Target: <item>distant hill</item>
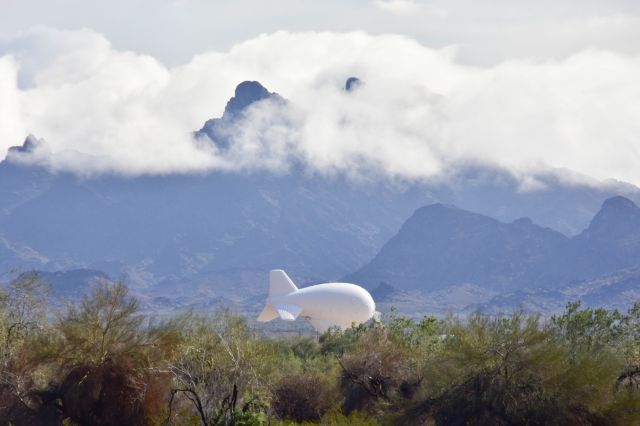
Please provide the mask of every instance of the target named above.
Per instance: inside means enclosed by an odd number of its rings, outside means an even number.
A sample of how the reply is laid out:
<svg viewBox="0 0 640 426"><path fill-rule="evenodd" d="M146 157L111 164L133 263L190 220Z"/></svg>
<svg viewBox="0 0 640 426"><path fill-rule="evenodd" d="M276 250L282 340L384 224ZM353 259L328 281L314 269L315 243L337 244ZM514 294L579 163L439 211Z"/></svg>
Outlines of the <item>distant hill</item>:
<svg viewBox="0 0 640 426"><path fill-rule="evenodd" d="M606 200L599 212L595 215L588 228L572 240L572 249L585 261L578 266L592 276L640 265L640 208L629 199L618 196Z"/></svg>
<svg viewBox="0 0 640 426"><path fill-rule="evenodd" d="M507 224L485 216L442 204L434 204L417 210L405 223L397 234L380 251L371 262L354 274L347 276L346 280L363 284L372 289L381 281L385 281L396 287L403 289L437 290L454 284L471 283L490 288L503 290L523 285L538 286L564 278L562 269L557 268L554 260L568 244L569 238L556 231L535 225L528 219L520 219Z"/></svg>
<svg viewBox="0 0 640 426"><path fill-rule="evenodd" d="M463 311L467 313L478 311L490 314L503 314L512 312L518 309L545 315L555 314L562 311L568 302L581 301L584 306L599 307L605 307L611 309L617 309L624 312L640 300L640 268L629 268L593 279L569 284L553 289L532 288L503 293L467 304L463 307ZM415 311L421 308L414 304L410 310ZM396 301L388 301L392 305Z"/></svg>
<svg viewBox="0 0 640 426"><path fill-rule="evenodd" d="M631 200L618 196L606 200L586 230L574 237L568 237L550 229L541 227L525 218L508 223L446 205L436 204L418 209L405 223L398 232L369 263L346 279L374 288L382 281L402 289L436 290L456 284L470 283L497 290L505 291L526 288L549 287L590 279L626 268L640 266L640 210Z"/></svg>
<svg viewBox="0 0 640 426"><path fill-rule="evenodd" d="M577 236L567 237L553 230L535 225L530 219L520 219L510 223L504 223L486 216L458 209L452 206L436 204L418 209L370 262L356 272L347 276L344 280L362 284L371 289L376 289L382 283L389 304L389 288L405 291L416 290L429 297L463 285L472 285L499 293L496 297L466 305L470 307L487 310L514 308L528 304L532 309L536 302L543 313L554 302L562 305L572 298L582 298L591 303L620 305L621 293L640 297L640 227L640 208L627 198L617 196L606 200L587 228Z"/></svg>

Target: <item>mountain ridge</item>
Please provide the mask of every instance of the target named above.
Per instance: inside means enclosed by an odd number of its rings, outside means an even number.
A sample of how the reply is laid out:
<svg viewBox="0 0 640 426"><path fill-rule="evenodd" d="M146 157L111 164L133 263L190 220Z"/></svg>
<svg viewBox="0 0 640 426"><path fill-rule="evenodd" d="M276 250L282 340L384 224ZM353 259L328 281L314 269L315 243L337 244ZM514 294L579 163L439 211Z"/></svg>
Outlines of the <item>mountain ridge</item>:
<svg viewBox="0 0 640 426"><path fill-rule="evenodd" d="M399 232L387 242L370 262L344 279L363 284L368 288L375 288L379 282L386 282L399 289L439 290L448 286L470 283L502 291L511 291L525 288L552 287L594 278L640 264L640 210L631 200L617 195L606 200L587 228L577 236L568 237L554 230L536 225L529 219L519 219L510 223L501 222L486 216L442 204L436 204L419 208L402 226Z"/></svg>

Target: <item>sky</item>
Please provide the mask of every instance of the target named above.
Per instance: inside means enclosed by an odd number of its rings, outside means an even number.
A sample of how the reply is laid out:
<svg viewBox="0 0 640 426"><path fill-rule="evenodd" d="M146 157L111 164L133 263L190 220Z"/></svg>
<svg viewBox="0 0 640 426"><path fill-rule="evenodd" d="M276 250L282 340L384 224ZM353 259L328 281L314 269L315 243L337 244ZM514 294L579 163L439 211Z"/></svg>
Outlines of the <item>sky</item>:
<svg viewBox="0 0 640 426"><path fill-rule="evenodd" d="M509 58L560 57L585 48L603 48L638 54L640 1L634 0L331 0L238 0L230 1L208 0L113 0L108 2L91 0L0 0L0 36L9 37L38 25L61 29L88 28L105 35L116 49L149 54L170 66L187 62L193 55L212 50L225 51L240 42L283 29L291 32L310 31L348 32L360 30L373 34L403 34L431 47L459 46L462 60L469 63L489 64Z"/></svg>
<svg viewBox="0 0 640 426"><path fill-rule="evenodd" d="M440 178L470 163L502 168L523 179L549 169L566 169L598 179L616 178L640 185L640 18L640 1L407 0L238 0L231 2L204 0L115 0L108 2L80 0L0 0L0 152L20 143L30 133L45 141L29 161L37 161L55 170L67 170L86 175L113 172L127 175L196 172L220 169L260 169L285 170L296 160L321 173L377 174L406 179ZM215 145L193 140L190 134L210 118L220 115L236 84L244 80L257 80L290 101L286 106L264 102L251 109L236 130L236 140L230 152L219 152ZM345 80L355 74L366 83L352 94L341 90Z"/></svg>

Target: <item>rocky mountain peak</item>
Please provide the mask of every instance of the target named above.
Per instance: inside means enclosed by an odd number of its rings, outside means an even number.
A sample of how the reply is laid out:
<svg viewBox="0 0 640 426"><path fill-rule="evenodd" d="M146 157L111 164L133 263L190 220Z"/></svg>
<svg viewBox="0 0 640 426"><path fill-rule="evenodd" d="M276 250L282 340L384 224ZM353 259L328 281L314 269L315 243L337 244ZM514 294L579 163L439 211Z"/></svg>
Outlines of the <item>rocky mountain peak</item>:
<svg viewBox="0 0 640 426"><path fill-rule="evenodd" d="M627 198L622 196L615 196L605 200L602 205L601 212L614 211L636 211L640 210L638 206L634 202Z"/></svg>
<svg viewBox="0 0 640 426"><path fill-rule="evenodd" d="M229 131L229 126L233 126L237 124L238 119L242 117L243 113L248 107L257 102L267 99L273 99L277 101L285 101L276 93L270 92L257 81L244 81L237 86L233 97L228 100L222 118L213 118L206 121L202 128L193 133L196 138L207 137L217 145L221 149L226 149L232 144L232 136Z"/></svg>
<svg viewBox="0 0 640 426"><path fill-rule="evenodd" d="M9 148L9 153L18 153L22 154L35 152L38 147L43 143L43 141L30 134L26 138L21 146L14 146Z"/></svg>
<svg viewBox="0 0 640 426"><path fill-rule="evenodd" d="M50 153L50 149L45 140L39 139L32 135L28 135L21 146L14 146L9 148L7 152L6 159L8 162L16 164L32 164L36 159L40 159Z"/></svg>
<svg viewBox="0 0 640 426"><path fill-rule="evenodd" d="M362 85L362 81L358 78L352 76L347 79L345 85L345 91L350 92L356 89Z"/></svg>
<svg viewBox="0 0 640 426"><path fill-rule="evenodd" d="M600 210L593 219L589 227L584 233L593 236L598 235L602 237L609 236L620 236L631 233L640 235L640 208L632 201L622 196L616 196L605 200Z"/></svg>
<svg viewBox="0 0 640 426"><path fill-rule="evenodd" d="M225 114L235 114L245 109L252 104L258 101L272 97L277 95L269 91L257 81L245 81L236 86L234 97L231 98L226 105L225 110Z"/></svg>

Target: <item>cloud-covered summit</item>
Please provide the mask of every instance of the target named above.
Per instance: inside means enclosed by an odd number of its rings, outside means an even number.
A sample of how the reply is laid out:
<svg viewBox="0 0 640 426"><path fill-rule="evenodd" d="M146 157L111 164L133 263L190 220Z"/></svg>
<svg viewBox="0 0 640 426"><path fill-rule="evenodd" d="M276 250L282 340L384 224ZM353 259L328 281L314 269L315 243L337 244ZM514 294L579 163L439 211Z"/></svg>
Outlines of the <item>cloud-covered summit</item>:
<svg viewBox="0 0 640 426"><path fill-rule="evenodd" d="M227 103L225 109L224 114L236 114L244 110L252 104L259 101L273 97L278 96L277 94L269 92L266 88L256 81L244 81L236 87L234 95Z"/></svg>
<svg viewBox="0 0 640 426"><path fill-rule="evenodd" d="M227 103L222 117L209 119L204 124L193 136L199 141L206 143L206 139L215 144L218 149L226 152L238 145L237 141L246 130L253 128L253 114L257 111L267 109L273 109L284 105L284 100L276 93L270 92L257 81L244 81L237 85L233 96ZM250 125L245 124L252 121Z"/></svg>
<svg viewBox="0 0 640 426"><path fill-rule="evenodd" d="M181 66L168 67L153 57L114 48L104 36L91 30L73 31L42 29L21 34L0 46L0 149L5 151L31 133L46 140L51 153L38 161L55 170L68 170L82 174L113 172L132 175L256 169L285 170L294 162L318 173L373 174L405 179L442 178L468 165L502 168L524 179L543 170L563 168L601 179L612 177L640 184L640 121L640 58L634 55L598 50L583 50L561 60L514 60L486 67L464 65L457 60L454 49L433 49L405 36L322 32L278 32L247 40L226 51L202 53ZM277 92L288 102L258 102L226 130L233 138L227 150L191 137L210 118L221 117L239 82L258 81L270 92ZM344 91L346 77L356 75L366 82L353 92Z"/></svg>

